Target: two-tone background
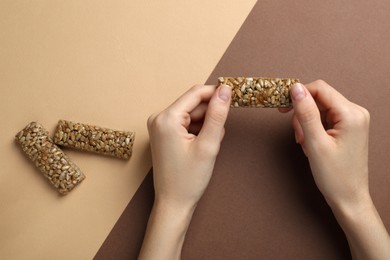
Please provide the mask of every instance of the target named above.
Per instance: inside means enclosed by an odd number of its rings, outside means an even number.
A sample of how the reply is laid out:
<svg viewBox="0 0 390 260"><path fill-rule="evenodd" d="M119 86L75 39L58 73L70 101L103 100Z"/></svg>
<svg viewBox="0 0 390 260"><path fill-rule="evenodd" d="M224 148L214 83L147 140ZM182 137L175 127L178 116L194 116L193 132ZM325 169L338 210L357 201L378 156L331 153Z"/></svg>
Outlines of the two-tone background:
<svg viewBox="0 0 390 260"><path fill-rule="evenodd" d="M390 67L390 16L390 4L384 0L362 1L214 1L42 1L0 1L0 116L2 124L0 134L1 153L0 158L0 258L8 259L135 259L141 243L153 197L150 156L146 120L149 115L164 108L192 85L205 82L213 84L219 76L252 76L299 77L304 83L321 77L353 101L366 107L371 112L370 175L371 193L387 227L390 228L389 184L390 124L388 98L390 90L386 83ZM226 134L210 185L195 214L183 250L183 259L343 259L350 258L345 238L312 180L306 159L294 141L289 115L282 115L274 110L231 110L226 127ZM67 153L86 175L86 180L66 197L60 196L24 156L13 140L13 135L31 121L38 120L52 132L58 119L66 119L137 132L132 159L126 161L65 149Z"/></svg>

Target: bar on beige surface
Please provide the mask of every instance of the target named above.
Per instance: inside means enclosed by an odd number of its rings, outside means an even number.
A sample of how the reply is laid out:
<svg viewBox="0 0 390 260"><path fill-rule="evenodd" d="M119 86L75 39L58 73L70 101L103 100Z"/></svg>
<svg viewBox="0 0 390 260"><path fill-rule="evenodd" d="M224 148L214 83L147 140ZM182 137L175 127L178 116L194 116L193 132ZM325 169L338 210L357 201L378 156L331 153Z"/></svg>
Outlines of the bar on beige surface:
<svg viewBox="0 0 390 260"><path fill-rule="evenodd" d="M131 157L135 136L135 132L114 130L98 126L64 120L59 120L54 138L54 142L59 145L97 153L117 157L123 159L128 159Z"/></svg>
<svg viewBox="0 0 390 260"><path fill-rule="evenodd" d="M85 175L80 171L79 167L72 162L69 158L53 141L50 137L48 131L40 124L36 122L31 122L15 136L16 141L21 147L25 154L34 162L36 166L57 190L62 194L66 194L69 192L85 179Z"/></svg>
<svg viewBox="0 0 390 260"><path fill-rule="evenodd" d="M291 86L299 81L299 79L291 78L279 78L245 77L220 77L218 80L220 84L224 84L232 87L232 92L231 107L264 107L268 108L287 107L292 107L289 91Z"/></svg>

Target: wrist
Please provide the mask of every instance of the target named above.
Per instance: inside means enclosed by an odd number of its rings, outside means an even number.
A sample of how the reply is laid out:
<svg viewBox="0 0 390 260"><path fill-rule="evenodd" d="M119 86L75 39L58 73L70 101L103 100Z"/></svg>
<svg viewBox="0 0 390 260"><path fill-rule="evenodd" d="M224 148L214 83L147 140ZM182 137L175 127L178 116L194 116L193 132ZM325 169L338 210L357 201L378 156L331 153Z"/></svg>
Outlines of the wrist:
<svg viewBox="0 0 390 260"><path fill-rule="evenodd" d="M182 206L178 204L173 203L169 201L164 201L156 199L152 210L151 217L154 221L157 226L161 226L168 232L179 240L184 241L184 238L192 218L195 208L195 207L186 206Z"/></svg>
<svg viewBox="0 0 390 260"><path fill-rule="evenodd" d="M183 205L169 201L156 198L153 207L153 213L161 217L172 218L179 218L184 221L184 220L191 219L196 207L196 205Z"/></svg>
<svg viewBox="0 0 390 260"><path fill-rule="evenodd" d="M357 199L349 201L336 201L332 203L329 203L330 206L337 219L343 222L346 221L357 221L361 218L373 212L377 212L375 206L369 193L368 192L364 195L363 195Z"/></svg>
<svg viewBox="0 0 390 260"><path fill-rule="evenodd" d="M342 203L332 208L332 209L337 220L344 232L349 243L352 255L354 259L390 259L390 238L378 212L369 194L365 199L361 199L358 203Z"/></svg>
<svg viewBox="0 0 390 260"><path fill-rule="evenodd" d="M355 212L374 205L368 187L351 188L348 184L347 187L343 189L343 185L336 188L323 194L325 199L327 203L334 212L347 213L351 211Z"/></svg>
<svg viewBox="0 0 390 260"><path fill-rule="evenodd" d="M155 259L157 255L159 259L180 259L181 249L184 242L185 236L190 223L195 208L191 209L192 208L179 207L171 203L159 200L156 199L150 216L142 248L140 254L139 259Z"/></svg>

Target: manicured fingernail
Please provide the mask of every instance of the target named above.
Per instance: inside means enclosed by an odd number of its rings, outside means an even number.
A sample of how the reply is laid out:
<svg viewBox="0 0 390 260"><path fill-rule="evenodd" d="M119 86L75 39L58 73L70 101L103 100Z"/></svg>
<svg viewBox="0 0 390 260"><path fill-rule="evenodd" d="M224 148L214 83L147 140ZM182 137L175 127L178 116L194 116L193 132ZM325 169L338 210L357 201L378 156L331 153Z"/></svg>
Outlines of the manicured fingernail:
<svg viewBox="0 0 390 260"><path fill-rule="evenodd" d="M290 92L292 99L296 101L299 100L303 99L306 95L306 93L304 89L302 84L300 83L295 83L291 88Z"/></svg>
<svg viewBox="0 0 390 260"><path fill-rule="evenodd" d="M231 87L230 87L226 85L221 85L219 89L218 95L221 100L225 102L229 101L231 96Z"/></svg>

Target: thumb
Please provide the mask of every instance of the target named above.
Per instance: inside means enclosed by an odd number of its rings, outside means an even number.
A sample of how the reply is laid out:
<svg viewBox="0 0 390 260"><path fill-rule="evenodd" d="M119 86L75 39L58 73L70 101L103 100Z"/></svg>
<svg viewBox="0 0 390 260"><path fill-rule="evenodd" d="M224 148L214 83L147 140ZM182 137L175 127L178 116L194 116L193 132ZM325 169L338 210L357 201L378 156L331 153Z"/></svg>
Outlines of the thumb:
<svg viewBox="0 0 390 260"><path fill-rule="evenodd" d="M220 143L223 136L224 131L224 127L230 106L231 95L232 91L231 87L224 85L220 85L217 89L212 97L209 102L204 121L202 128L199 133L198 137L200 141L204 141L212 144L216 142Z"/></svg>
<svg viewBox="0 0 390 260"><path fill-rule="evenodd" d="M305 86L299 83L297 83L292 86L290 90L290 94L292 99L294 110L294 114L302 129L304 137L306 143L322 138L326 133L321 121L320 113L315 101Z"/></svg>

